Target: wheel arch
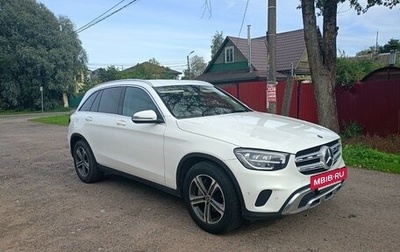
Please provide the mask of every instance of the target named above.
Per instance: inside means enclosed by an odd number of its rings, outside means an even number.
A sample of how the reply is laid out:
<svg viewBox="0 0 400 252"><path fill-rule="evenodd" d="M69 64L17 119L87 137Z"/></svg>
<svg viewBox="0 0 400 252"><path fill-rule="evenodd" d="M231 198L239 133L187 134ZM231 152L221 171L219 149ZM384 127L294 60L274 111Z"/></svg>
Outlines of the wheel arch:
<svg viewBox="0 0 400 252"><path fill-rule="evenodd" d="M182 192L181 188L183 187L183 182L187 173L192 166L197 163L203 161L209 161L214 163L218 165L226 174L233 184L236 191L238 195L237 195L240 201L241 208L245 207L243 196L238 182L236 178L228 166L223 162L219 159L213 156L207 154L201 153L190 153L183 157L179 163L177 169L176 180L178 193L182 196Z"/></svg>
<svg viewBox="0 0 400 252"><path fill-rule="evenodd" d="M90 144L88 142L81 134L75 133L71 135L69 143L70 145L70 152L72 156L73 154L74 145L80 140L82 140L91 148Z"/></svg>

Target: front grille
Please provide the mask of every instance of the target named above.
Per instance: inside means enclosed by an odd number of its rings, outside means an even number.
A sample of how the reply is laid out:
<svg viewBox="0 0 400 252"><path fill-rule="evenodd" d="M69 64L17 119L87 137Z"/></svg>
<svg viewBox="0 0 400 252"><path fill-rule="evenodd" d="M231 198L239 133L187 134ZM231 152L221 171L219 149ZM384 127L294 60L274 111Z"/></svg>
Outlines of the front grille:
<svg viewBox="0 0 400 252"><path fill-rule="evenodd" d="M320 147L325 146L329 147L332 152L333 156L333 161L332 165L337 162L341 155L341 145L339 140L338 140L319 146L300 151L296 155L295 162L298 169L302 174L313 174L325 171L327 170L325 163L323 161L323 154Z"/></svg>

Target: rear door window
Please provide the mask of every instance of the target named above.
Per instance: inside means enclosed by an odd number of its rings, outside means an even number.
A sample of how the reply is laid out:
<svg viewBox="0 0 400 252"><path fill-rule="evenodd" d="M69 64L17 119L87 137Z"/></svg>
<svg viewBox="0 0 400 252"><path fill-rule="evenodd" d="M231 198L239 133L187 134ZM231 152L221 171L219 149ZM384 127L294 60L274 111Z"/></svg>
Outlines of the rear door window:
<svg viewBox="0 0 400 252"><path fill-rule="evenodd" d="M123 89L122 87L116 87L112 88L104 89L101 96L98 107L98 112L108 113L117 114L119 113L120 109L121 94Z"/></svg>

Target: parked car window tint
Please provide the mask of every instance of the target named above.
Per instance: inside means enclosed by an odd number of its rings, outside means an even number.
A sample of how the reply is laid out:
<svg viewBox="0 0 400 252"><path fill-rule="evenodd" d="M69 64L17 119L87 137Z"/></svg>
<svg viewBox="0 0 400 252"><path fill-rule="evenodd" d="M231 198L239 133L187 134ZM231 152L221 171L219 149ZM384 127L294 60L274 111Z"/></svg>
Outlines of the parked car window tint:
<svg viewBox="0 0 400 252"><path fill-rule="evenodd" d="M118 88L112 88L104 89L102 94L101 97L98 109L98 112L109 113L117 114L119 109L119 104L121 96L122 88L120 87L116 87Z"/></svg>
<svg viewBox="0 0 400 252"><path fill-rule="evenodd" d="M93 103L90 109L90 111L95 112L97 112L99 107L100 100L102 96L102 92L103 92L102 90L97 92L99 93L96 97L96 98Z"/></svg>
<svg viewBox="0 0 400 252"><path fill-rule="evenodd" d="M212 86L197 86L189 85L183 86L169 86L157 87L155 88L161 98L167 107L174 116L179 119L184 118L207 116L232 113L249 111L250 110L240 103L221 91Z"/></svg>
<svg viewBox="0 0 400 252"><path fill-rule="evenodd" d="M155 104L147 92L139 88L131 87L127 87L124 98L124 101L122 109L122 114L126 116L131 116L137 112L147 110L152 110L156 112L159 117L159 114Z"/></svg>
<svg viewBox="0 0 400 252"><path fill-rule="evenodd" d="M92 105L94 101L98 96L99 92L96 92L94 93L87 99L86 100L79 110L82 111L87 111L91 110Z"/></svg>

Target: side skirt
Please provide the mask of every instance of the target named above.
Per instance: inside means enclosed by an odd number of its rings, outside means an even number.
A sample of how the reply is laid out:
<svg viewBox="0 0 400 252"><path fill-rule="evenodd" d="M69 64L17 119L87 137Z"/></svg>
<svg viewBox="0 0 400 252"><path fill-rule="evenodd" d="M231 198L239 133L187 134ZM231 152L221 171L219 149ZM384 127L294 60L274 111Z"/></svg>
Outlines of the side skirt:
<svg viewBox="0 0 400 252"><path fill-rule="evenodd" d="M182 197L181 196L178 190L173 189L150 181L133 175L104 166L98 164L98 165L103 172L107 175L115 175L127 178L138 182L152 187L170 194L178 197Z"/></svg>

